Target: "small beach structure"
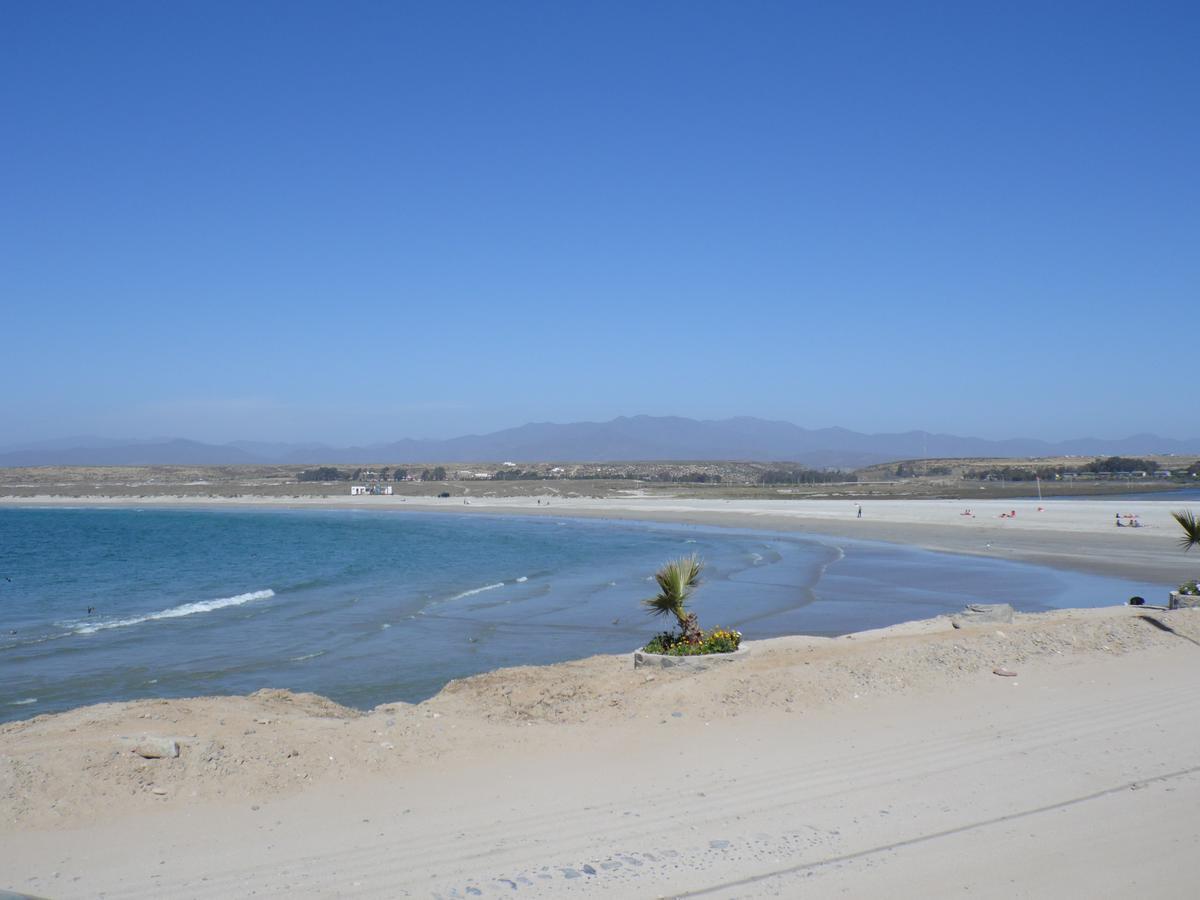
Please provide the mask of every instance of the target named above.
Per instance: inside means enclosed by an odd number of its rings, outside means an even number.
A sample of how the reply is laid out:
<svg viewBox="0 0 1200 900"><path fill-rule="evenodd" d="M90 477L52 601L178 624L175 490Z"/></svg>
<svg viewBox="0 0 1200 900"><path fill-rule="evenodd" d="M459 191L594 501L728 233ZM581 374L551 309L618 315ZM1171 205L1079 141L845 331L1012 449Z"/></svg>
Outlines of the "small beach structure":
<svg viewBox="0 0 1200 900"><path fill-rule="evenodd" d="M382 485L377 483L370 485L352 485L350 489L351 496L370 495L392 495L394 492L392 485Z"/></svg>

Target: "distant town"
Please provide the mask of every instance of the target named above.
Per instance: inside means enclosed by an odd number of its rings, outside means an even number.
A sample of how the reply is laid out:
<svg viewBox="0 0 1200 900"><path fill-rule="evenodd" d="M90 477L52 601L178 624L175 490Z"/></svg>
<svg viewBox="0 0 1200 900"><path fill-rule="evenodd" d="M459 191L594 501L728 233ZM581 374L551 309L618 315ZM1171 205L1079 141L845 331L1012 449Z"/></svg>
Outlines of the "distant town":
<svg viewBox="0 0 1200 900"><path fill-rule="evenodd" d="M326 466L302 470L297 477L298 482L328 482L347 481L379 484L403 482L584 480L636 481L663 484L729 484L748 485L855 484L860 482L920 478L938 478L996 483L1016 482L1137 481L1148 480L1188 483L1200 478L1200 460L1154 459L1115 456L1070 462L973 460L916 460L885 464L852 471L831 468L817 469L791 464L741 463L737 462L528 464L523 466L509 460L497 466L479 465L467 468L382 466L377 468L341 468Z"/></svg>
<svg viewBox="0 0 1200 900"><path fill-rule="evenodd" d="M965 497L1076 496L1169 490L1200 486L1200 458L1193 456L1120 457L1122 456L1025 459L909 459L855 469L817 468L782 462L706 461L597 463L524 463L513 461L467 464L365 464L360 466L236 465L193 465L0 468L0 497L150 497L154 496L297 499L326 496L421 496L479 498L542 494L561 497L652 496L747 498L851 497Z"/></svg>

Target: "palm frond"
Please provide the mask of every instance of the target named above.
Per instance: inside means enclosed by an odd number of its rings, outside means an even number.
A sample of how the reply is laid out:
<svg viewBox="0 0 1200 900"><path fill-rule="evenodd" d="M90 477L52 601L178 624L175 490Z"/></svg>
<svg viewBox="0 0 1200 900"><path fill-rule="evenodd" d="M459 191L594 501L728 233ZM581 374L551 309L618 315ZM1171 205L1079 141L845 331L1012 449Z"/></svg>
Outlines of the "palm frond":
<svg viewBox="0 0 1200 900"><path fill-rule="evenodd" d="M648 612L653 615L662 615L673 614L677 607L677 603L674 597L667 594L659 594L659 595L642 601L644 605L648 608Z"/></svg>
<svg viewBox="0 0 1200 900"><path fill-rule="evenodd" d="M703 561L693 555L668 562L654 576L659 588L659 594L643 602L651 615L673 615L682 623L687 615L685 609L687 601L700 582L700 576L704 566Z"/></svg>
<svg viewBox="0 0 1200 900"><path fill-rule="evenodd" d="M1177 521L1184 531L1184 535L1179 540L1181 548L1186 551L1195 546L1200 546L1200 521L1192 511L1177 511L1170 514Z"/></svg>

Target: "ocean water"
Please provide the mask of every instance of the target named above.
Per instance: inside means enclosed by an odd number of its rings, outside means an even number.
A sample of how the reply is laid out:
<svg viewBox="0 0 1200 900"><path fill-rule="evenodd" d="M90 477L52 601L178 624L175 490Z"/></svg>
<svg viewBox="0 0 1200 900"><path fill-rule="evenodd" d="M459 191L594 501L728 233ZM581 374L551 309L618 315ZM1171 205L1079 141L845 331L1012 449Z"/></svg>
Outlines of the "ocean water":
<svg viewBox="0 0 1200 900"><path fill-rule="evenodd" d="M638 601L653 594L652 572L666 559L697 552L707 561L705 581L693 600L702 625L738 627L750 639L797 633L833 635L956 611L969 601L1008 602L1023 610L1118 604L1135 594L1156 598L1167 586L1060 572L1030 565L933 553L886 544L784 534L616 521L359 511L0 508L0 722L102 701L249 692L266 687L317 692L354 707L425 699L452 679L508 665L541 664L633 649L669 623L646 616Z"/></svg>

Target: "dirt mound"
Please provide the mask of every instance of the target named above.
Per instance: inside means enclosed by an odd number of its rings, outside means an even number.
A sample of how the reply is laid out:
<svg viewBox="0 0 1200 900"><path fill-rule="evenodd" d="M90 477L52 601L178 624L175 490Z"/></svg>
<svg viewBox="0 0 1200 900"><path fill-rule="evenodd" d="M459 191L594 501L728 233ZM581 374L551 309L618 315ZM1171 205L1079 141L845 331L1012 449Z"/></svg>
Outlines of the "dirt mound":
<svg viewBox="0 0 1200 900"><path fill-rule="evenodd" d="M343 779L369 771L405 776L483 747L530 747L585 740L595 729L640 728L681 711L711 719L816 710L855 696L920 692L1004 668L1018 673L1029 660L1073 661L1194 643L1200 653L1200 612L1111 608L1016 616L1014 623L953 629L945 618L834 639L793 637L750 643L751 653L741 662L703 672L633 669L630 656L601 656L553 666L504 669L453 682L422 705L388 704L364 714L316 695L265 689L247 697L218 697L103 704L0 726L0 803L6 828L73 825L123 810L142 810L222 797L262 799L296 792L318 780ZM179 757L146 760L132 751L145 737L178 741Z"/></svg>

